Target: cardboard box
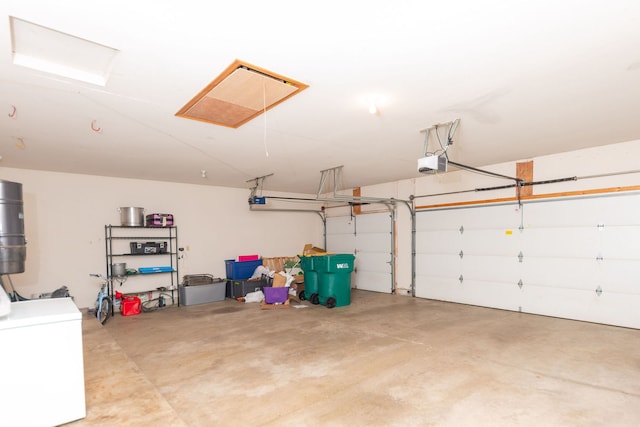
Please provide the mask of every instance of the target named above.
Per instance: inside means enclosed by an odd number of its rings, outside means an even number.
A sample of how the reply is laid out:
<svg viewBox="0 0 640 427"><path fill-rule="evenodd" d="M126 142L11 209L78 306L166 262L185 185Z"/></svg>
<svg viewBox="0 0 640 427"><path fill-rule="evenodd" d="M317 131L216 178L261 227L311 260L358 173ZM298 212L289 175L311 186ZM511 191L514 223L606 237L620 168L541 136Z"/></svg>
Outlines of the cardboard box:
<svg viewBox="0 0 640 427"><path fill-rule="evenodd" d="M263 310L270 310L281 309L290 308L291 306L291 301L298 302L296 303L301 303L301 300L296 296L289 294L289 298L288 299L285 303L279 304L268 304L264 301L263 300L260 304L260 308Z"/></svg>
<svg viewBox="0 0 640 427"><path fill-rule="evenodd" d="M289 261L298 261L298 257L296 256L294 257L277 257L263 258L263 265L271 271L279 272L285 270L284 265Z"/></svg>
<svg viewBox="0 0 640 427"><path fill-rule="evenodd" d="M278 273L277 273L273 275L272 286L273 287L283 287L286 285L286 281L287 279L282 275Z"/></svg>
<svg viewBox="0 0 640 427"><path fill-rule="evenodd" d="M316 247L311 244L306 244L304 247L303 251L303 255L325 255L328 253L322 248Z"/></svg>
<svg viewBox="0 0 640 427"><path fill-rule="evenodd" d="M207 284L192 286L179 286L179 292L180 304L187 306L192 305L208 303L225 300L225 282L220 282L218 283Z"/></svg>
<svg viewBox="0 0 640 427"><path fill-rule="evenodd" d="M268 304L264 301L263 300L260 304L260 308L263 310L268 310L279 309L290 308L290 300L288 300L284 303L280 304Z"/></svg>

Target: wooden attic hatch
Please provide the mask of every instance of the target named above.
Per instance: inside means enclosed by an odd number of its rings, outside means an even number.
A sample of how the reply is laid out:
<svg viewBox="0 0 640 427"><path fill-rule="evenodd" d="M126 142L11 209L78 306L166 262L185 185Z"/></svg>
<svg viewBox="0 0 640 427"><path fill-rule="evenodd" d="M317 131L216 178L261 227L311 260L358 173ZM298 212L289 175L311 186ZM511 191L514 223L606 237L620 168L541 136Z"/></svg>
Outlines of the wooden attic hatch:
<svg viewBox="0 0 640 427"><path fill-rule="evenodd" d="M259 115L306 89L308 85L239 60L236 60L230 65L214 80L177 112L176 116L233 128L237 128Z"/></svg>

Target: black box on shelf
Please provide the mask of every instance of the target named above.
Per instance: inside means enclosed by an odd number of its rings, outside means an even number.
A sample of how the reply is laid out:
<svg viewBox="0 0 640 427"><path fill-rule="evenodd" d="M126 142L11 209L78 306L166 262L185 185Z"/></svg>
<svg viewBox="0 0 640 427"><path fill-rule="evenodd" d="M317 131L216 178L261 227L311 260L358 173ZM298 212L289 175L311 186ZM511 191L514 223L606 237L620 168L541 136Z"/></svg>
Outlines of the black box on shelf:
<svg viewBox="0 0 640 427"><path fill-rule="evenodd" d="M167 253L167 242L130 242L130 248L131 254L141 255L144 254L154 254Z"/></svg>

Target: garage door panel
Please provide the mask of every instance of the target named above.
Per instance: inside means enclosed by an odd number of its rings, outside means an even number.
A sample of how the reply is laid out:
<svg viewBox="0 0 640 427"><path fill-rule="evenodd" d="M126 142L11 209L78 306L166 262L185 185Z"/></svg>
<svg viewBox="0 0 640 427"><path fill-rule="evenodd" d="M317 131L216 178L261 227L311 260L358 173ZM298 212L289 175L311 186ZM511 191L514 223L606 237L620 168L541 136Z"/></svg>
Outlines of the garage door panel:
<svg viewBox="0 0 640 427"><path fill-rule="evenodd" d="M596 276L598 284L602 287L603 291L610 292L634 294L640 294L640 262L633 260L615 260L605 259L597 263Z"/></svg>
<svg viewBox="0 0 640 427"><path fill-rule="evenodd" d="M461 283L458 278L452 277L430 275L417 277L421 285L416 287L416 296L418 297L495 308L511 310L518 310L522 293L518 286L510 283L490 282L475 280L470 280L464 279Z"/></svg>
<svg viewBox="0 0 640 427"><path fill-rule="evenodd" d="M463 226L465 234L468 230L481 229L517 228L520 223L521 214L515 203L514 204L474 207L459 209L457 211L459 218L460 225Z"/></svg>
<svg viewBox="0 0 640 427"><path fill-rule="evenodd" d="M511 283L495 281L469 280L465 278L461 286L460 302L462 303L487 307L511 310L518 310L520 303L521 291L516 283Z"/></svg>
<svg viewBox="0 0 640 427"><path fill-rule="evenodd" d="M462 273L465 278L473 278L478 280L487 281L509 282L515 284L519 281L522 275L521 266L516 257L505 257L486 255L488 256L465 256L462 262Z"/></svg>
<svg viewBox="0 0 640 427"><path fill-rule="evenodd" d="M327 234L335 235L346 234L354 234L354 227L352 219L349 217L328 217L326 223L327 221Z"/></svg>
<svg viewBox="0 0 640 427"><path fill-rule="evenodd" d="M602 257L607 258L632 259L637 258L637 254L640 254L640 226L605 226L600 229L599 236L601 244L600 246Z"/></svg>
<svg viewBox="0 0 640 427"><path fill-rule="evenodd" d="M352 279L352 287L378 292L388 293L392 292L391 284L388 279L390 274L386 273L359 270L357 274L354 275L355 279Z"/></svg>
<svg viewBox="0 0 640 427"><path fill-rule="evenodd" d="M562 288L551 285L526 285L522 288L523 294L522 309L526 312L546 315L558 317L566 317L570 312L574 319L581 320L586 320L586 312L591 304L597 297L596 293L592 291L568 288Z"/></svg>
<svg viewBox="0 0 640 427"><path fill-rule="evenodd" d="M416 296L512 310L521 309L526 312L638 328L640 300L640 221L636 219L640 210L640 193L627 193L578 199L554 199L526 202L521 209L507 206L484 206L435 211L417 212ZM435 250L432 242L437 239L447 242L446 250ZM462 250L464 255L462 261L455 256ZM454 238L460 225L465 230ZM517 259L522 252L522 260Z"/></svg>
<svg viewBox="0 0 640 427"><path fill-rule="evenodd" d="M459 252L462 247L462 240L458 232L448 231L432 231L420 233L420 239L416 239L416 251L419 253Z"/></svg>
<svg viewBox="0 0 640 427"><path fill-rule="evenodd" d="M522 280L527 284L542 284L553 287L562 288L588 290L595 290L600 283L598 276L598 262L594 259L541 258L532 257L528 257L523 260Z"/></svg>
<svg viewBox="0 0 640 427"><path fill-rule="evenodd" d="M387 254L391 252L391 237L390 233L372 233L364 234L358 233L356 239L358 248L364 249L369 248L375 248L375 250L386 250Z"/></svg>
<svg viewBox="0 0 640 427"><path fill-rule="evenodd" d="M459 298L461 293L459 280L455 277L448 276L428 275L416 277L416 283L421 285L416 286L416 295L417 297L454 302Z"/></svg>
<svg viewBox="0 0 640 427"><path fill-rule="evenodd" d="M434 213L445 213L447 214L438 215L436 220L431 220L423 216L421 221L416 224L416 230L417 232L433 230L438 230L457 231L462 224L467 214L464 210L447 210L445 211L431 211ZM421 216L420 211L416 215Z"/></svg>
<svg viewBox="0 0 640 427"><path fill-rule="evenodd" d="M391 224L391 216L386 213L384 214L373 214L359 215L355 217L356 227L356 233L374 233L385 232L389 233Z"/></svg>
<svg viewBox="0 0 640 427"><path fill-rule="evenodd" d="M537 227L542 226L578 226L591 227L601 224L605 226L638 224L637 212L638 206L638 194L615 194L602 197L578 199L558 200L547 202L531 203L526 205L525 216L529 225Z"/></svg>
<svg viewBox="0 0 640 427"><path fill-rule="evenodd" d="M529 313L541 314L551 316L635 328L640 328L640 316L629 316L628 313L635 312L640 305L640 295L630 295L610 293L603 293L599 295L592 291L533 286L524 286L523 293L522 311Z"/></svg>
<svg viewBox="0 0 640 427"><path fill-rule="evenodd" d="M548 227L590 227L598 225L598 219L602 217L602 207L600 201L593 199L574 199L572 200L557 200L549 202L530 203L525 205L525 227L543 228Z"/></svg>
<svg viewBox="0 0 640 427"><path fill-rule="evenodd" d="M388 262L392 261L393 236L391 232L392 228L392 216L388 213L376 213L359 215L355 217L333 217L327 219L327 250L334 253L340 253L355 254L355 271L352 277L352 286L356 286L360 289L391 293L393 284L392 265Z"/></svg>
<svg viewBox="0 0 640 427"><path fill-rule="evenodd" d="M353 253L355 249L356 245L354 238L346 238L338 236L327 236L327 246L328 250L334 253Z"/></svg>
<svg viewBox="0 0 640 427"><path fill-rule="evenodd" d="M635 328L640 328L640 316L628 316L628 313L637 311L640 306L640 294L633 295L616 293L610 293L605 291L599 296L595 297L591 297L591 304L585 312L585 316L584 320L599 323Z"/></svg>
<svg viewBox="0 0 640 427"><path fill-rule="evenodd" d="M507 234L505 228L499 229L486 229L465 231L461 239L462 248L465 253L499 255L516 257L519 251L520 245L521 247L519 234Z"/></svg>
<svg viewBox="0 0 640 427"><path fill-rule="evenodd" d="M363 271L369 271L382 272L387 274L391 274L391 267L390 263L391 258L390 254L379 253L375 252L358 251L356 255L355 267L358 274Z"/></svg>
<svg viewBox="0 0 640 427"><path fill-rule="evenodd" d="M531 229L525 228L523 232L522 246L522 250L525 255L530 256L563 257L575 257L596 258L599 251L598 249L601 236L596 227L574 227L570 228L564 227L558 227L556 228L541 228Z"/></svg>
<svg viewBox="0 0 640 427"><path fill-rule="evenodd" d="M353 228L353 224L350 217L332 217L327 218L326 237L326 241L327 249L337 253L353 253L355 246L355 238Z"/></svg>
<svg viewBox="0 0 640 427"><path fill-rule="evenodd" d="M416 266L417 274L423 274L428 275L432 274L438 276L443 276L455 274L459 275L462 271L462 267L460 257L456 254L451 254L439 253L441 254L419 255L421 254L416 255Z"/></svg>

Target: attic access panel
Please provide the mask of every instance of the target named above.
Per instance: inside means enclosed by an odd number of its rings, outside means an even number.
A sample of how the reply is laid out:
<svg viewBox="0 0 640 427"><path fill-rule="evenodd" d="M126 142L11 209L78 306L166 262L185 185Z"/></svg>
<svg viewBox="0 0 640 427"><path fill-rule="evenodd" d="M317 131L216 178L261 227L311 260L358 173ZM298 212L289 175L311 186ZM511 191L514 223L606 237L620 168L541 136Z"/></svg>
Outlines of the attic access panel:
<svg viewBox="0 0 640 427"><path fill-rule="evenodd" d="M308 87L308 85L255 66L242 61L236 60L228 67L213 81L177 112L175 116L236 128L277 105Z"/></svg>

